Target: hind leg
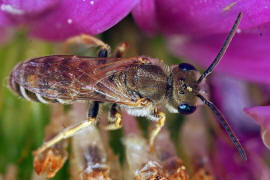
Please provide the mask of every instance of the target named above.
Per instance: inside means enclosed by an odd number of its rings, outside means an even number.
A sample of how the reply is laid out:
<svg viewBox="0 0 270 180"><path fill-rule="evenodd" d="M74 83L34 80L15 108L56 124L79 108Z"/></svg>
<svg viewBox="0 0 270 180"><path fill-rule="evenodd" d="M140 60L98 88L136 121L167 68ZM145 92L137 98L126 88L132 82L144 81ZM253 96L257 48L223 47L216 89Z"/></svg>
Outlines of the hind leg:
<svg viewBox="0 0 270 180"><path fill-rule="evenodd" d="M83 34L81 35L75 36L68 39L67 40L64 46L65 52L70 46L78 44L79 45L83 45L91 47L99 47L100 49L98 55L100 57L105 57L109 56L110 52L110 46L99 39L93 36Z"/></svg>
<svg viewBox="0 0 270 180"><path fill-rule="evenodd" d="M108 130L114 130L118 129L122 127L122 118L121 114L118 110L117 107L118 105L114 103L111 107L108 115L108 120L109 124L105 126L101 126L101 128Z"/></svg>
<svg viewBox="0 0 270 180"><path fill-rule="evenodd" d="M66 139L73 136L81 130L86 128L96 123L96 118L98 114L99 108L99 103L97 102L93 102L90 107L89 110L88 116L88 120L82 121L76 124L74 124L66 128L59 133L54 137L48 141L46 142L34 152L35 155L39 154L43 152L47 149L51 147L62 140Z"/></svg>

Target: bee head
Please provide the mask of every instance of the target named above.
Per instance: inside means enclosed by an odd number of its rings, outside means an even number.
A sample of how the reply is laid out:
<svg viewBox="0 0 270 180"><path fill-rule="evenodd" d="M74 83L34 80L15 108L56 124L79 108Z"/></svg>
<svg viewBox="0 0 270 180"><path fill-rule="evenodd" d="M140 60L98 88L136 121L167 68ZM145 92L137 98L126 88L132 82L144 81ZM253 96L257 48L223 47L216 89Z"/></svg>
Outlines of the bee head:
<svg viewBox="0 0 270 180"><path fill-rule="evenodd" d="M207 69L200 75L196 69L192 65L184 63L172 67L172 71L170 81L170 87L168 93L169 100L168 103L168 109L172 112L178 112L182 114L190 114L196 110L196 99L200 99L203 103L209 107L216 116L219 122L225 130L227 134L231 139L233 143L239 152L242 158L246 160L247 158L246 154L238 139L235 135L227 121L225 119L220 110L210 101L200 93L200 90L203 89L201 85L207 76L210 75L225 53L232 39L236 32L240 22L242 15L240 11L234 24L222 47L218 53L216 57Z"/></svg>
<svg viewBox="0 0 270 180"><path fill-rule="evenodd" d="M171 85L172 83L171 93L169 99L169 105L172 109L168 108L170 110L174 109L174 112L178 111L179 113L184 114L189 114L193 113L196 109L196 103L197 99L196 95L197 95L200 89L199 88L197 81L200 75L200 74L195 68L195 67L190 64L186 63L182 63L178 65L173 67L171 77Z"/></svg>

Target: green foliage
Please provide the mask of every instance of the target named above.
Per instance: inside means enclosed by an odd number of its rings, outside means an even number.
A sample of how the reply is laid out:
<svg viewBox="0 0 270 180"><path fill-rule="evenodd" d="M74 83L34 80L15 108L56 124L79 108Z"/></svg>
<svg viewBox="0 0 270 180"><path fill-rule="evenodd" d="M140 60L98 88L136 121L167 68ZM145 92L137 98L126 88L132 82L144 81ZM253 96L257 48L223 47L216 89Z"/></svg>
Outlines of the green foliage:
<svg viewBox="0 0 270 180"><path fill-rule="evenodd" d="M8 88L8 76L15 64L30 57L50 54L52 50L51 45L47 44L43 42L33 41L27 38L24 32L20 32L15 35L13 39L6 44L0 47L0 80L1 84L0 89L0 173L4 174L8 165L15 164L18 168L18 176L21 179L31 179L33 168L33 160L32 151L38 147L42 142L45 126L49 120L49 108L48 106L36 103L31 103L14 95Z"/></svg>
<svg viewBox="0 0 270 180"><path fill-rule="evenodd" d="M123 136L123 130L121 129L113 131L112 131L108 134L110 135L109 144L112 148L114 152L119 158L120 163L123 164L125 158L125 154L124 147L122 140Z"/></svg>

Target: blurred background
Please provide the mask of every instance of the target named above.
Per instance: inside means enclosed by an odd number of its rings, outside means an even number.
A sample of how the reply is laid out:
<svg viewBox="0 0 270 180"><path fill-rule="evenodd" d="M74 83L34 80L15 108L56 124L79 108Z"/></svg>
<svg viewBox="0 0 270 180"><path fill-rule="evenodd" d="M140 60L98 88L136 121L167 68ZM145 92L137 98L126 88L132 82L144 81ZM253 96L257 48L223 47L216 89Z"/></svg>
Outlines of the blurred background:
<svg viewBox="0 0 270 180"><path fill-rule="evenodd" d="M270 180L269 162L270 132L270 105L269 71L270 63L269 28L269 1L220 1L212 2L195 0L182 2L151 0L121 1L115 0L104 4L103 0L89 1L85 0L78 2L65 0L59 4L47 1L38 5L28 0L26 4L14 2L14 7L0 1L0 119L0 180L30 179L35 180L45 179L49 172L52 179L91 179L87 174L92 162L104 159L107 164L102 168L110 170L109 176L114 179L150 179L143 175L149 170L151 177L164 177L164 179L199 180L225 179L236 180ZM210 64L221 47L239 11L243 12L243 21L224 58L214 72L207 80L209 97L220 109L232 127L247 153L248 161L243 161L231 141L219 126L213 113L206 106L200 106L193 115L185 116L166 112L167 118L166 126L158 137L155 145L156 153L149 153L148 140L153 124L145 118L133 118L124 113L124 128L108 132L89 128L85 136L76 136L60 143L52 148L52 161L44 162L47 156L39 157L32 154L43 142L56 134L70 123L83 119L87 112L86 105L47 105L27 101L13 94L8 87L8 76L16 64L27 59L55 54L70 54L96 56L97 50L79 46L71 48L68 52L64 51L65 38L82 33L95 34L113 49L122 42L127 42L129 47L124 57L144 55L159 59L168 65L184 62L192 64L201 72ZM96 9L90 11L84 6L85 1L90 5L97 5ZM5 29L7 22L1 11L6 13L12 25ZM125 16L133 9L132 15ZM36 174L33 167L35 167L40 176ZM100 172L107 176L107 171ZM50 164L54 159L56 164ZM95 141L89 137L96 137Z"/></svg>

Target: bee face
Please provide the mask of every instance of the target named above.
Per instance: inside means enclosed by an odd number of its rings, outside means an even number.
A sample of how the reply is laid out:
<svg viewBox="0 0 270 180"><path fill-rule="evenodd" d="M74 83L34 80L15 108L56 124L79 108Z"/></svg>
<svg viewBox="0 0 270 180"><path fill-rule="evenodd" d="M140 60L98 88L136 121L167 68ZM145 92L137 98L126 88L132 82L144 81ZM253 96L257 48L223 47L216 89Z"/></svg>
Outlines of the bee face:
<svg viewBox="0 0 270 180"><path fill-rule="evenodd" d="M196 109L196 102L197 100L196 95L197 95L199 91L199 87L197 81L199 76L199 72L191 65L186 63L183 63L173 67L171 76L172 78L172 84L171 93L169 99L169 105L171 106L180 113L183 114L189 114L193 113Z"/></svg>

